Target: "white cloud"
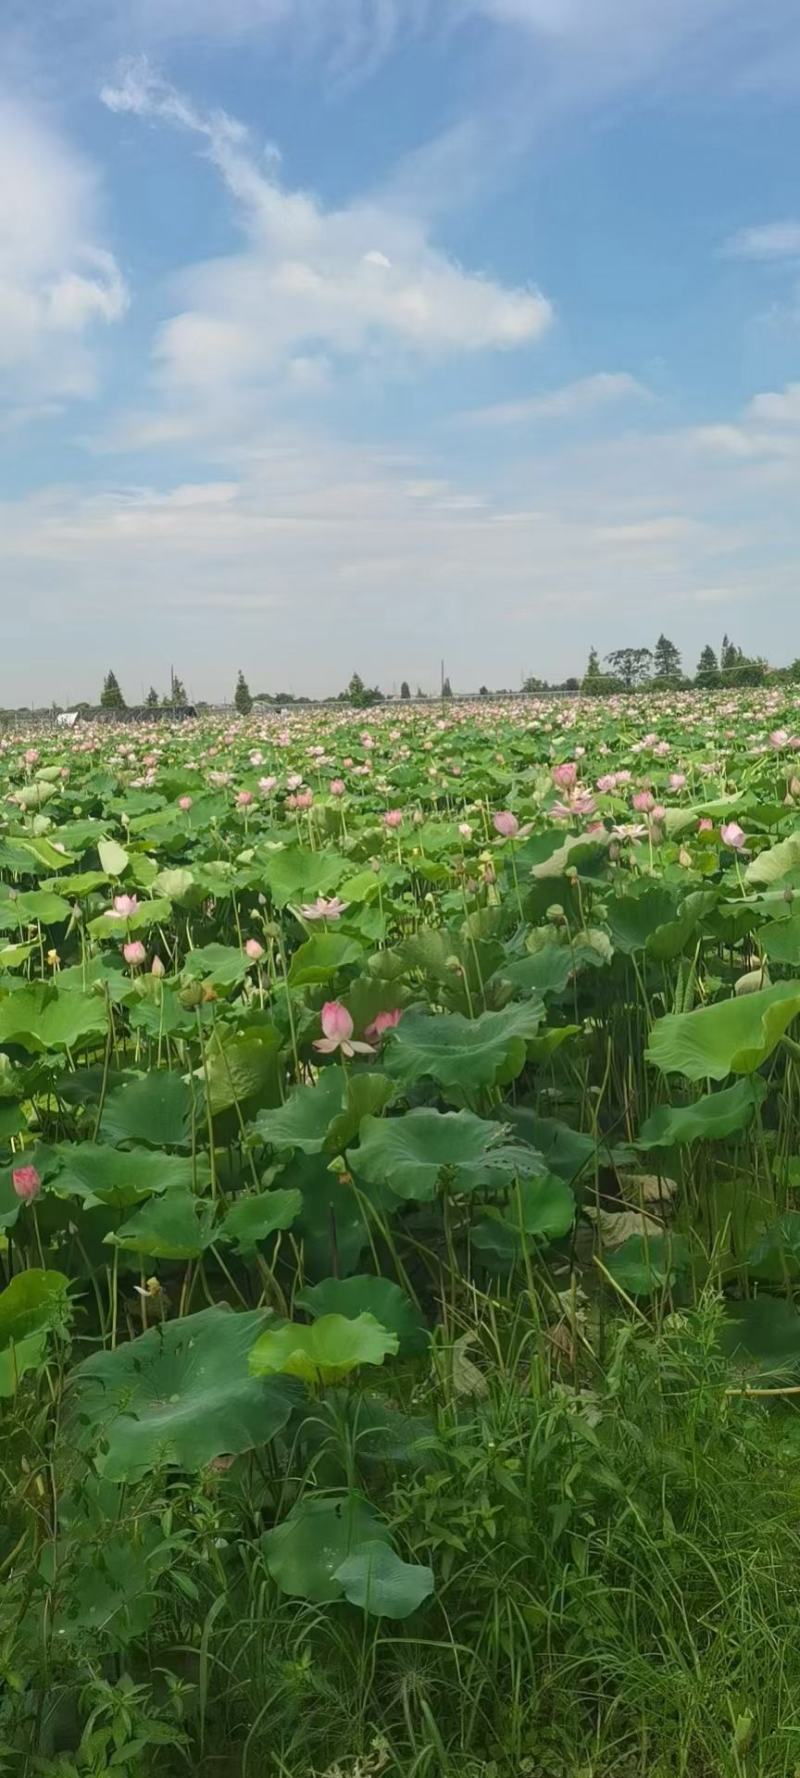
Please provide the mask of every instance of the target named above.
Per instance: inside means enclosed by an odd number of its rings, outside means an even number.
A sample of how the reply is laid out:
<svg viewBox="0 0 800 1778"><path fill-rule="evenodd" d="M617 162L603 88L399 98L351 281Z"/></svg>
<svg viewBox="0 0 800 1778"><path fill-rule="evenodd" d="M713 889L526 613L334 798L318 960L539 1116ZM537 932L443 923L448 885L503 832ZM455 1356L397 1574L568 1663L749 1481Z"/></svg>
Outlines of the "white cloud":
<svg viewBox="0 0 800 1778"><path fill-rule="evenodd" d="M518 347L537 341L551 323L551 304L534 288L507 288L491 278L467 271L431 242L423 225L411 214L371 200L357 200L338 210L326 210L313 194L281 184L276 150L258 156L243 125L220 112L204 114L142 63L127 68L118 83L102 90L108 108L175 126L197 136L232 197L246 242L241 252L186 269L179 283L185 306L164 325L155 349L160 381L169 393L191 399L238 387L248 393L289 373L296 383L311 362L323 362L327 376L333 363L407 356L434 357L460 352Z"/></svg>
<svg viewBox="0 0 800 1778"><path fill-rule="evenodd" d="M126 288L112 254L96 244L97 188L92 171L46 123L18 105L0 103L0 391L20 407L47 399L87 395L94 388L94 366L86 340L95 324L118 321L127 306Z"/></svg>
<svg viewBox="0 0 800 1778"><path fill-rule="evenodd" d="M472 424L491 426L510 426L531 422L579 418L607 405L630 399L649 399L650 391L629 373L599 372L536 396L495 404L471 411L466 417Z"/></svg>
<svg viewBox="0 0 800 1778"><path fill-rule="evenodd" d="M762 261L789 259L800 259L800 221L785 220L743 229L730 238L725 245L725 253L732 257Z"/></svg>
<svg viewBox="0 0 800 1778"><path fill-rule="evenodd" d="M795 382L785 386L784 390L760 393L753 398L748 407L748 413L754 420L782 426L800 427L800 382Z"/></svg>

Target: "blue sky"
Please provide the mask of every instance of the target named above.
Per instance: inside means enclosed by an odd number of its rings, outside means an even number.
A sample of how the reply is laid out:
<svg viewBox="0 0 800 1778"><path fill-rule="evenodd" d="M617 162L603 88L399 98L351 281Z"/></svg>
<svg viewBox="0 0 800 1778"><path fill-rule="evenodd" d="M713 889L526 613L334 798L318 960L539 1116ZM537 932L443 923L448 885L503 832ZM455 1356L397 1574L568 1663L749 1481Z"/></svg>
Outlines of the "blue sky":
<svg viewBox="0 0 800 1778"><path fill-rule="evenodd" d="M800 654L800 500L800 12L789 0L471 0L38 0L2 0L0 33L0 702L93 697L109 664L131 700L175 666L197 697L228 696L239 664L255 688L336 692L354 669L384 685L436 685L442 655L455 687L518 685L523 670L554 678L582 670L588 648L651 643L664 627L693 666L702 643L723 633L778 662Z"/></svg>

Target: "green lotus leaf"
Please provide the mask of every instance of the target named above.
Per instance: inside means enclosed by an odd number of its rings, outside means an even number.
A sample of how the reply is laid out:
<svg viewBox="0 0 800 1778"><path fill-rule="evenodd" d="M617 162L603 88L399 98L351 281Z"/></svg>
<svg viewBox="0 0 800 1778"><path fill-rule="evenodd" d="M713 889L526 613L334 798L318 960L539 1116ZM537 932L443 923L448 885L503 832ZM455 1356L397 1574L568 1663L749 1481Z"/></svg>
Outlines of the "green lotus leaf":
<svg viewBox="0 0 800 1778"><path fill-rule="evenodd" d="M399 1338L382 1326L371 1313L363 1313L352 1319L336 1313L324 1315L309 1326L290 1323L265 1330L249 1355L252 1374L260 1376L283 1374L297 1377L312 1383L336 1383L364 1364L382 1365L387 1355L397 1355Z"/></svg>
<svg viewBox="0 0 800 1778"><path fill-rule="evenodd" d="M185 1157L150 1149L114 1149L91 1143L74 1144L64 1143L54 1150L57 1168L50 1187L58 1196L82 1199L86 1208L102 1204L119 1207L133 1206L156 1195L179 1193L188 1194L208 1182L209 1168L207 1156Z"/></svg>
<svg viewBox="0 0 800 1778"><path fill-rule="evenodd" d="M800 869L800 831L780 841L776 845L761 852L751 859L745 870L745 880L748 885L771 885L779 882L791 872Z"/></svg>
<svg viewBox="0 0 800 1778"><path fill-rule="evenodd" d="M260 1113L254 1124L259 1136L276 1149L298 1149L305 1153L340 1153L356 1135L362 1119L383 1109L394 1095L395 1086L385 1075L367 1072L356 1072L349 1075L346 1084L339 1066L323 1068L314 1086L295 1087L283 1106Z"/></svg>
<svg viewBox="0 0 800 1778"><path fill-rule="evenodd" d="M793 1300L761 1294L746 1300L727 1304L725 1317L718 1329L719 1345L745 1383L752 1387L792 1384L800 1379L800 1318Z"/></svg>
<svg viewBox="0 0 800 1778"><path fill-rule="evenodd" d="M370 1615L402 1620L411 1615L434 1591L433 1571L427 1566L406 1563L384 1541L368 1540L357 1545L335 1571L334 1579L341 1584L346 1599Z"/></svg>
<svg viewBox="0 0 800 1778"><path fill-rule="evenodd" d="M95 1453L95 1462L110 1481L134 1480L167 1464L195 1473L221 1455L237 1455L270 1442L284 1428L298 1399L296 1388L283 1378L266 1381L249 1374L248 1354L268 1319L268 1311L235 1313L219 1306L153 1328L136 1339L85 1359L68 1377L67 1437Z"/></svg>
<svg viewBox="0 0 800 1778"><path fill-rule="evenodd" d="M658 1107L644 1123L637 1138L636 1146L644 1149L665 1148L701 1140L720 1140L739 1133L748 1127L757 1108L767 1096L767 1084L759 1075L747 1077L716 1093L709 1093L690 1104Z"/></svg>
<svg viewBox="0 0 800 1778"><path fill-rule="evenodd" d="M256 1029L232 1033L222 1037L217 1029L210 1040L205 1067L196 1071L196 1078L203 1083L203 1092L207 1091L211 1113L213 1117L237 1105L244 1117L254 1114L260 1105L277 1104L280 1099L279 1068L281 1049L281 1036L273 1026L262 1026Z"/></svg>
<svg viewBox="0 0 800 1778"><path fill-rule="evenodd" d="M800 913L791 916L787 919L771 921L759 929L758 941L762 950L771 961L797 968L800 964Z"/></svg>
<svg viewBox="0 0 800 1778"><path fill-rule="evenodd" d="M302 1209L302 1194L296 1189L278 1189L255 1195L241 1197L229 1209L218 1230L218 1238L232 1243L244 1254L253 1253L260 1242L267 1239L272 1233L289 1228L296 1222Z"/></svg>
<svg viewBox="0 0 800 1778"><path fill-rule="evenodd" d="M182 1261L199 1258L214 1239L212 1224L213 1210L211 1206L200 1204L192 1194L179 1189L149 1200L123 1224L105 1236L106 1243L147 1258Z"/></svg>
<svg viewBox="0 0 800 1778"><path fill-rule="evenodd" d="M16 1275L0 1294L0 1398L7 1398L13 1395L23 1374L38 1365L44 1357L50 1330L63 1324L66 1316L69 1279L59 1272L30 1269Z"/></svg>
<svg viewBox="0 0 800 1778"><path fill-rule="evenodd" d="M495 1256L510 1263L518 1259L525 1248L533 1248L561 1238L569 1232L575 1220L575 1198L568 1185L556 1175L547 1174L541 1177L525 1179L514 1188L508 1206L502 1211L491 1207L483 1221L476 1224L471 1233L472 1244L479 1253Z"/></svg>
<svg viewBox="0 0 800 1778"><path fill-rule="evenodd" d="M123 846L112 838L98 841L98 854L101 867L105 874L110 877L121 877L127 869L130 861L128 853Z"/></svg>
<svg viewBox="0 0 800 1778"><path fill-rule="evenodd" d="M314 1495L304 1498L283 1522L264 1535L262 1542L268 1572L282 1593L317 1603L329 1603L343 1597L344 1587L335 1574L354 1549L366 1543L381 1540L384 1528L371 1507L356 1494L336 1498Z"/></svg>
<svg viewBox="0 0 800 1778"><path fill-rule="evenodd" d="M101 1119L100 1132L102 1138L113 1144L140 1143L159 1148L187 1146L191 1139L192 1089L182 1077L164 1070L158 1070L125 1084L108 1094Z"/></svg>
<svg viewBox="0 0 800 1778"><path fill-rule="evenodd" d="M312 901L319 895L326 895L340 884L348 872L348 862L337 854L307 850L292 846L277 852L268 853L263 864L263 878L277 907L282 908L288 904Z"/></svg>
<svg viewBox="0 0 800 1778"><path fill-rule="evenodd" d="M362 962L364 953L361 944L356 940L340 932L317 931L297 949L292 957L289 972L289 983L294 986L331 982L340 969L348 965L356 965Z"/></svg>
<svg viewBox="0 0 800 1778"><path fill-rule="evenodd" d="M686 1241L680 1236L669 1234L647 1237L631 1235L615 1251L604 1255L604 1266L615 1282L628 1294L634 1296L648 1296L659 1290L673 1286L681 1272L686 1271L689 1265L689 1251Z"/></svg>
<svg viewBox="0 0 800 1778"><path fill-rule="evenodd" d="M15 1043L33 1054L52 1050L73 1050L106 1035L108 1014L102 999L96 994L40 983L33 986L18 989L0 1000L0 1043Z"/></svg>
<svg viewBox="0 0 800 1778"><path fill-rule="evenodd" d="M250 966L249 960L241 949L217 943L211 943L190 952L183 965L183 974L187 979L207 982L215 987L228 988L238 985L244 980Z"/></svg>
<svg viewBox="0 0 800 1778"><path fill-rule="evenodd" d="M654 1025L646 1055L649 1061L666 1073L677 1072L694 1081L703 1079L722 1080L730 1073L750 1074L756 1071L772 1052L800 1010L800 986L791 982L783 982L765 989L700 1008L688 1013L667 1015Z"/></svg>
<svg viewBox="0 0 800 1778"><path fill-rule="evenodd" d="M399 1356L406 1356L427 1350L430 1342L430 1332L417 1306L400 1286L394 1282L374 1275L362 1274L343 1279L329 1278L298 1292L295 1298L296 1305L316 1318L332 1314L354 1319L365 1313L371 1315L386 1329L397 1336Z"/></svg>
<svg viewBox="0 0 800 1778"><path fill-rule="evenodd" d="M459 1013L436 1014L414 1009L407 1011L398 1027L391 1033L384 1064L387 1073L407 1087L427 1076L435 1080L447 1094L455 1091L460 1099L483 1087L512 1082L521 1072L525 1064L528 1042L537 1035L544 1013L543 1005L522 1001L496 1012L487 1011L472 1021Z"/></svg>
<svg viewBox="0 0 800 1778"><path fill-rule="evenodd" d="M395 1118L379 1119L367 1116L362 1122L359 1148L347 1151L348 1164L357 1177L377 1186L386 1182L400 1198L433 1200L444 1172L453 1191L472 1191L491 1182L491 1169L523 1172L527 1153L522 1147L511 1150L503 1145L503 1126L485 1121L468 1111L443 1113L422 1107Z"/></svg>

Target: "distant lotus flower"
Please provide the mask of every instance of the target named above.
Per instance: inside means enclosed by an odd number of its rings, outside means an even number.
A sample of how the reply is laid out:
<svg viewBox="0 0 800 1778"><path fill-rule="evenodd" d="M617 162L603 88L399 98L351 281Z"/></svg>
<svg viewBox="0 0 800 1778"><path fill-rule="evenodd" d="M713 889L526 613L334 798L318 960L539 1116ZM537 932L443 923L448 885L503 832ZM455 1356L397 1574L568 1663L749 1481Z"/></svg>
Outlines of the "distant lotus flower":
<svg viewBox="0 0 800 1778"><path fill-rule="evenodd" d="M178 806L181 811L187 812L193 807L193 799L188 795L182 795L178 800Z"/></svg>
<svg viewBox="0 0 800 1778"><path fill-rule="evenodd" d="M402 1009L395 1009L379 1012L367 1028L364 1034L369 1038L378 1039L383 1036L385 1032L396 1027L399 1023L402 1016Z"/></svg>
<svg viewBox="0 0 800 1778"><path fill-rule="evenodd" d="M402 825L403 817L403 812L398 809L390 809L384 813L383 820L384 825L389 829L397 829Z"/></svg>
<svg viewBox="0 0 800 1778"><path fill-rule="evenodd" d="M620 769L616 773L617 784L626 784L630 782L632 774L629 769Z"/></svg>
<svg viewBox="0 0 800 1778"><path fill-rule="evenodd" d="M745 834L737 822L733 821L722 825L720 835L724 845L736 851L742 851L745 847Z"/></svg>
<svg viewBox="0 0 800 1778"><path fill-rule="evenodd" d="M251 961L258 962L264 955L264 948L257 939L251 937L246 942L244 948L247 956Z"/></svg>
<svg viewBox="0 0 800 1778"><path fill-rule="evenodd" d="M515 815L510 811L500 811L493 814L493 825L497 834L504 838L513 838L519 833L519 823Z"/></svg>
<svg viewBox="0 0 800 1778"><path fill-rule="evenodd" d="M467 839L472 837L473 830L471 824L465 821L458 825L458 831L461 837Z"/></svg>
<svg viewBox="0 0 800 1778"><path fill-rule="evenodd" d="M672 790L679 790L685 787L687 781L685 773L679 772L673 772L669 778L669 788Z"/></svg>
<svg viewBox="0 0 800 1778"><path fill-rule="evenodd" d="M344 1056L352 1057L355 1053L368 1054L374 1053L371 1045L353 1040L353 1019L341 1002L332 1001L324 1004L321 1013L321 1023L324 1036L320 1039L314 1040L314 1048L321 1053L331 1054L340 1049Z"/></svg>
<svg viewBox="0 0 800 1778"><path fill-rule="evenodd" d="M298 809L306 810L312 807L314 799L313 792L309 789L297 793L295 801Z"/></svg>
<svg viewBox="0 0 800 1778"><path fill-rule="evenodd" d="M145 962L146 956L145 947L141 941L136 940L126 943L123 947L123 954L126 962L132 966L140 966Z"/></svg>
<svg viewBox="0 0 800 1778"><path fill-rule="evenodd" d="M647 790L642 790L633 794L632 801L633 808L638 812L649 812L655 807L655 800L651 792Z"/></svg>
<svg viewBox="0 0 800 1778"><path fill-rule="evenodd" d="M151 974L158 979L163 978L166 973L165 966L162 960L156 955L153 959L151 966Z"/></svg>
<svg viewBox="0 0 800 1778"><path fill-rule="evenodd" d="M250 753L249 757L250 763L253 767L259 767L263 762L263 756L260 751L257 750Z"/></svg>
<svg viewBox="0 0 800 1778"><path fill-rule="evenodd" d="M771 747L776 750L780 750L789 744L790 738L788 731L784 729L778 729L770 733L769 740Z"/></svg>
<svg viewBox="0 0 800 1778"><path fill-rule="evenodd" d="M41 1189L42 1181L35 1167L31 1165L26 1165L12 1170L12 1185L15 1193L24 1203L30 1203L37 1197Z"/></svg>
<svg viewBox="0 0 800 1778"><path fill-rule="evenodd" d="M287 788L291 791L298 789L302 784L303 780L301 774L295 773L287 775Z"/></svg>
<svg viewBox="0 0 800 1778"><path fill-rule="evenodd" d="M606 773L597 779L597 789L604 793L613 791L616 787L617 781L617 775L614 773Z"/></svg>
<svg viewBox="0 0 800 1778"><path fill-rule="evenodd" d="M237 808L244 809L248 808L253 803L253 793L248 790L244 789L239 791L235 799Z"/></svg>
<svg viewBox="0 0 800 1778"><path fill-rule="evenodd" d="M709 832L713 831L713 821L709 818L700 818L698 822L698 832Z"/></svg>
<svg viewBox="0 0 800 1778"><path fill-rule="evenodd" d="M299 910L304 919L314 921L325 919L330 920L338 920L350 905L336 896L329 899L319 896L314 903L301 905Z"/></svg>
<svg viewBox="0 0 800 1778"><path fill-rule="evenodd" d="M330 782L329 789L331 794L335 796L339 796L343 794L345 790L345 782L340 778L335 778Z"/></svg>
<svg viewBox="0 0 800 1778"><path fill-rule="evenodd" d="M33 765L39 760L39 751L33 747L26 750L24 757L24 761L26 765Z"/></svg>
<svg viewBox="0 0 800 1778"><path fill-rule="evenodd" d="M135 895L122 894L114 897L113 906L108 912L112 917L129 918L137 912L139 904L138 899Z"/></svg>
<svg viewBox="0 0 800 1778"><path fill-rule="evenodd" d="M564 790L571 790L577 782L578 768L574 762L565 762L552 767L552 779L557 788Z"/></svg>
<svg viewBox="0 0 800 1778"><path fill-rule="evenodd" d="M660 804L654 804L651 813L653 821L662 821L666 814L666 808Z"/></svg>
<svg viewBox="0 0 800 1778"><path fill-rule="evenodd" d="M583 815L589 815L595 813L596 805L594 799L590 792L586 791L576 792L571 801L572 810L576 813Z"/></svg>
<svg viewBox="0 0 800 1778"><path fill-rule="evenodd" d="M262 795L269 795L276 788L277 780L276 776L268 775L259 779L258 788Z"/></svg>

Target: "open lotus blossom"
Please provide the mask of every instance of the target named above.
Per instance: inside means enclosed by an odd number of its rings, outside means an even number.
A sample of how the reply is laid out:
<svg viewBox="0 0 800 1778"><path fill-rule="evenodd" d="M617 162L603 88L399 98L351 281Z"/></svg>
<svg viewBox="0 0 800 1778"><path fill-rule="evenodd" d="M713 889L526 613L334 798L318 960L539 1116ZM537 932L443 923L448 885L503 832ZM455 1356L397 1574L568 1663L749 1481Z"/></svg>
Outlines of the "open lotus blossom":
<svg viewBox="0 0 800 1778"><path fill-rule="evenodd" d="M329 789L331 794L338 797L344 793L345 789L345 782L340 778L335 778L330 782Z"/></svg>
<svg viewBox="0 0 800 1778"><path fill-rule="evenodd" d="M640 812L651 812L655 806L655 799L652 793L648 790L641 790L633 794L632 801L632 805L635 811Z"/></svg>
<svg viewBox="0 0 800 1778"><path fill-rule="evenodd" d="M552 779L556 787L562 790L571 790L577 782L578 768L575 762L569 761L557 765L552 768Z"/></svg>
<svg viewBox="0 0 800 1778"><path fill-rule="evenodd" d="M264 948L256 938L252 937L246 941L244 948L245 953L251 961L258 962L264 955Z"/></svg>
<svg viewBox="0 0 800 1778"><path fill-rule="evenodd" d="M237 793L236 800L236 808L246 809L251 805L254 799L251 791L244 789Z"/></svg>
<svg viewBox="0 0 800 1778"><path fill-rule="evenodd" d="M267 775L260 778L258 784L258 789L262 795L269 795L274 791L277 785L277 778L272 775Z"/></svg>
<svg viewBox="0 0 800 1778"><path fill-rule="evenodd" d="M390 829L397 829L402 825L403 817L403 812L398 809L390 809L384 813L383 820L385 826Z"/></svg>
<svg viewBox="0 0 800 1778"><path fill-rule="evenodd" d="M337 896L327 899L319 895L314 903L300 905L299 911L302 917L308 921L327 920L337 920L346 911L350 904Z"/></svg>
<svg viewBox="0 0 800 1778"><path fill-rule="evenodd" d="M399 1023L402 1016L402 1009L394 1009L392 1010L380 1011L366 1028L365 1036L376 1040L382 1037L387 1031L396 1027Z"/></svg>
<svg viewBox="0 0 800 1778"><path fill-rule="evenodd" d="M686 774L682 772L672 772L669 778L669 789L676 791L685 787L687 781Z"/></svg>
<svg viewBox="0 0 800 1778"><path fill-rule="evenodd" d="M604 793L611 792L616 788L617 782L617 774L612 772L601 775L596 782L598 790Z"/></svg>
<svg viewBox="0 0 800 1778"><path fill-rule="evenodd" d="M311 808L313 804L313 792L309 789L297 793L295 801L296 807L303 810Z"/></svg>
<svg viewBox="0 0 800 1778"><path fill-rule="evenodd" d="M515 815L510 811L497 811L493 817L493 825L497 833L503 838L513 838L519 833L519 823Z"/></svg>
<svg viewBox="0 0 800 1778"><path fill-rule="evenodd" d="M724 845L738 852L746 849L745 844L746 837L744 832L737 822L733 821L723 824L720 830L720 836Z"/></svg>
<svg viewBox="0 0 800 1778"><path fill-rule="evenodd" d="M24 1203L30 1203L37 1197L41 1189L42 1182L39 1173L33 1165L23 1165L12 1170L12 1185L15 1193Z"/></svg>
<svg viewBox="0 0 800 1778"><path fill-rule="evenodd" d="M314 1040L314 1048L321 1053L332 1054L338 1050L347 1057L352 1057L355 1053L366 1054L374 1054L372 1046L354 1039L353 1034L354 1027L352 1017L342 1003L334 1001L324 1003L321 1013L322 1038Z"/></svg>
<svg viewBox="0 0 800 1778"><path fill-rule="evenodd" d="M781 728L771 732L769 736L769 743L774 750L780 750L787 746L790 741L790 737L789 732L785 729Z"/></svg>
<svg viewBox="0 0 800 1778"><path fill-rule="evenodd" d="M707 817L703 817L698 820L698 833L705 833L713 831L713 823L711 819Z"/></svg>
<svg viewBox="0 0 800 1778"><path fill-rule="evenodd" d="M193 799L188 795L182 795L178 800L178 807L184 812L188 812L192 807Z"/></svg>
<svg viewBox="0 0 800 1778"><path fill-rule="evenodd" d="M127 943L123 946L123 955L127 963L133 967L140 966L145 962L146 956L145 948L142 941L134 940Z"/></svg>
<svg viewBox="0 0 800 1778"><path fill-rule="evenodd" d="M136 913L139 905L138 898L134 895L122 894L114 897L112 909L105 910L110 917L121 918L129 918Z"/></svg>

